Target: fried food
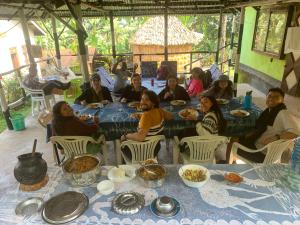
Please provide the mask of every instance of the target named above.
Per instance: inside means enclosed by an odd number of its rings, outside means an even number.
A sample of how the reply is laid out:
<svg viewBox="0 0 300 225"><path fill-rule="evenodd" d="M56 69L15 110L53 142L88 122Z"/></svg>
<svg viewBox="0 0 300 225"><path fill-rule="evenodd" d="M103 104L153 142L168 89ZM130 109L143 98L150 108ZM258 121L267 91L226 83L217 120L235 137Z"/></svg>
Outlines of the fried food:
<svg viewBox="0 0 300 225"><path fill-rule="evenodd" d="M166 174L165 170L161 166L157 165L152 165L150 166L142 167L139 174L140 176L141 177L146 180L157 180L163 178ZM149 172L150 171L152 172Z"/></svg>
<svg viewBox="0 0 300 225"><path fill-rule="evenodd" d="M243 181L243 179L240 175L236 173L231 172L226 174L225 173L224 178L228 181L229 181L233 183L241 183L239 182Z"/></svg>
<svg viewBox="0 0 300 225"><path fill-rule="evenodd" d="M198 169L187 169L183 172L182 177L185 178L187 180L194 182L200 182L206 179L206 172L204 170Z"/></svg>
<svg viewBox="0 0 300 225"><path fill-rule="evenodd" d="M89 171L93 169L97 166L99 162L96 158L88 156L85 156L70 160L65 166L65 170L70 173L83 173Z"/></svg>
<svg viewBox="0 0 300 225"><path fill-rule="evenodd" d="M172 100L170 103L173 105L178 106L186 104L185 103L185 101L181 100Z"/></svg>
<svg viewBox="0 0 300 225"><path fill-rule="evenodd" d="M148 159L144 161L144 164L153 164L157 163L157 161L153 159Z"/></svg>

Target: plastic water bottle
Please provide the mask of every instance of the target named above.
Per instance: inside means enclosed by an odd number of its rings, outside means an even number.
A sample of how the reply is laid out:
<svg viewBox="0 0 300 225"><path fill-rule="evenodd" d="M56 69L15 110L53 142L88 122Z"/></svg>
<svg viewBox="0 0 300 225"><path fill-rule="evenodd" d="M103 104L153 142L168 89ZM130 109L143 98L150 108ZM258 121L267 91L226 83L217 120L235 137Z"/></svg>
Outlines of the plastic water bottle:
<svg viewBox="0 0 300 225"><path fill-rule="evenodd" d="M244 98L243 105L244 109L251 109L252 103L252 91L248 91L247 93L246 91L246 96Z"/></svg>

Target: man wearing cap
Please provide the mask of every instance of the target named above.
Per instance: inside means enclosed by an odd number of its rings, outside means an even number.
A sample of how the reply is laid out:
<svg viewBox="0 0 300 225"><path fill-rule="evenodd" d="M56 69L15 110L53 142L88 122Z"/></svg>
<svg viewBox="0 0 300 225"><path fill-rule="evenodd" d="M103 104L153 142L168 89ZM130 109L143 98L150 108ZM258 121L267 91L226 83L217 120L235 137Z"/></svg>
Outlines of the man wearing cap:
<svg viewBox="0 0 300 225"><path fill-rule="evenodd" d="M91 80L91 87L84 91L80 96L75 99L75 104L80 104L85 105L87 104L101 102L105 100L108 101L112 102L113 101L109 91L107 87L101 86L101 80L99 75L95 73L95 74L92 75Z"/></svg>
<svg viewBox="0 0 300 225"><path fill-rule="evenodd" d="M230 78L229 77L225 75L221 75L218 80L217 80L213 83L212 87L207 90L208 91L204 92L205 95L209 95L213 96L217 99L228 99L228 100L232 99L233 95L232 81L228 79Z"/></svg>

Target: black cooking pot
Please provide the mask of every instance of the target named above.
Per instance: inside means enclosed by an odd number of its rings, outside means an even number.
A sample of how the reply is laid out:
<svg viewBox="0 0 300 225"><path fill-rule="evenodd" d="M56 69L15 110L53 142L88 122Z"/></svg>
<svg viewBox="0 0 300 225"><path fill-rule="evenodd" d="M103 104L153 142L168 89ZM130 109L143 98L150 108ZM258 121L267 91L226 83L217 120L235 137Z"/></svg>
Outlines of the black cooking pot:
<svg viewBox="0 0 300 225"><path fill-rule="evenodd" d="M47 171L47 165L46 161L42 158L42 154L36 151L33 155L32 153L25 154L18 156L18 162L14 169L14 175L17 181L21 183L22 184L30 185L35 184L41 181L45 178Z"/></svg>

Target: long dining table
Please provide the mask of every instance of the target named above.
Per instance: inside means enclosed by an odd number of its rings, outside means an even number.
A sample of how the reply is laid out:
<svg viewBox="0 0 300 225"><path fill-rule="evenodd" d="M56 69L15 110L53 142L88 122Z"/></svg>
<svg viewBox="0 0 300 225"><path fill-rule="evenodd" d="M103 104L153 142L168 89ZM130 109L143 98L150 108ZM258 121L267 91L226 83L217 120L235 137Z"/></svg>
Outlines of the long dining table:
<svg viewBox="0 0 300 225"><path fill-rule="evenodd" d="M82 105L74 104L72 107L76 114L83 115L90 115L99 117L100 124L100 131L108 141L112 140L119 139L122 134L136 131L138 124L138 119L131 118L131 114L138 112L137 108L129 107L127 103L113 102L114 103L109 103L100 108L92 109ZM255 126L255 122L262 110L253 103L251 109L248 108L249 116L241 118L231 115L230 111L236 109L241 109L242 105L238 99L233 99L227 104L220 105L220 106L225 119L227 121L226 136L238 136L243 134ZM197 99L193 99L182 106L174 106L167 102L161 102L159 106L172 113L174 117L173 119L165 122L164 135L168 138L172 138L180 133L185 128L195 127L196 121L187 120L179 116L179 112L187 107L191 107L195 109L199 109L199 102ZM200 121L203 117L203 113L198 110L199 114L198 118Z"/></svg>
<svg viewBox="0 0 300 225"><path fill-rule="evenodd" d="M66 191L75 191L83 193L89 198L89 204L87 210L80 216L68 224L73 225L118 224L172 225L207 224L300 224L300 191L291 191L283 181L289 168L288 165L281 164L265 165L261 164L253 165L232 165L208 164L204 165L209 171L211 176L205 185L199 188L187 187L178 175L178 171L181 165L166 165L167 175L165 182L161 187L149 188L142 186L137 178L123 183L114 182L115 186L114 192L108 195L103 195L98 192L96 187L98 182L107 179L108 166L102 167L101 176L99 176L97 182L87 187L75 187L70 185L63 174L61 167L49 166L48 171L49 181L45 187L33 192L20 192L17 181L13 182L5 194L1 196L0 213L0 224L19 224L26 225L45 224L40 213L24 217L15 215L15 208L18 203L30 197L39 197L46 201L56 195ZM145 206L138 213L131 215L120 215L112 210L111 202L118 193L133 191L142 194L145 199ZM158 197L167 195L174 198L180 203L180 209L177 215L171 218L159 217L152 213L150 206L151 202ZM225 172L237 172L244 178L240 184L230 184L224 178Z"/></svg>

